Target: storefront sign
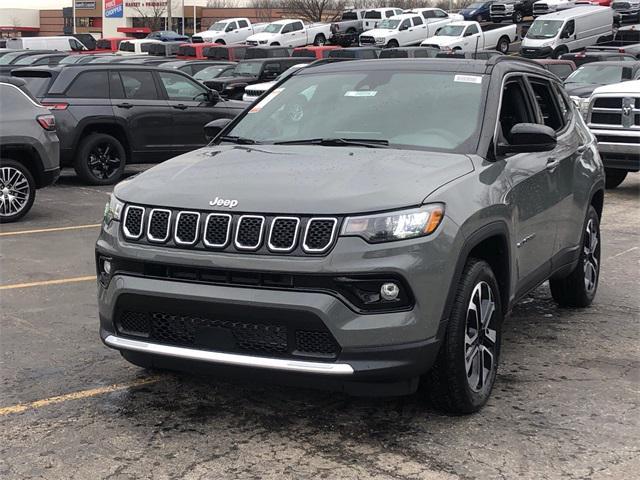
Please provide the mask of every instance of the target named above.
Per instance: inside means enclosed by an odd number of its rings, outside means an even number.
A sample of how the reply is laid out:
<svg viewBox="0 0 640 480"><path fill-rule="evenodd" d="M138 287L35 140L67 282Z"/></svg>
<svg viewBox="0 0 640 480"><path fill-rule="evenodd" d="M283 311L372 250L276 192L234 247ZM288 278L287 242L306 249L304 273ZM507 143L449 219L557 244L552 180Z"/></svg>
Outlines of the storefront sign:
<svg viewBox="0 0 640 480"><path fill-rule="evenodd" d="M75 3L75 8L78 9L95 9L96 7L96 1L85 1L77 0Z"/></svg>
<svg viewBox="0 0 640 480"><path fill-rule="evenodd" d="M123 12L124 8L123 5L123 0L106 0L105 5L105 18L123 18Z"/></svg>

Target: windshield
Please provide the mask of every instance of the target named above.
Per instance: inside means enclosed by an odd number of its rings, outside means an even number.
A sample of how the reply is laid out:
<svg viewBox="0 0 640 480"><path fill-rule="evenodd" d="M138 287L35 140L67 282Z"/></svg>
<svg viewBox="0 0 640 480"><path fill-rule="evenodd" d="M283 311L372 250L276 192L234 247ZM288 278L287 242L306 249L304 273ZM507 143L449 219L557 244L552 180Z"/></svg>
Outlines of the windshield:
<svg viewBox="0 0 640 480"><path fill-rule="evenodd" d="M264 30L264 32L269 33L279 33L283 26L282 24L273 24L273 23L268 25L267 26Z"/></svg>
<svg viewBox="0 0 640 480"><path fill-rule="evenodd" d="M329 139L342 138L354 140L367 140L388 141L390 146L397 148L414 148L441 151L470 151L475 148L481 121L484 77L471 75L462 76L447 72L408 72L372 71L293 76L252 108L228 134L263 143L273 143L322 138ZM342 108L334 108L338 102Z"/></svg>
<svg viewBox="0 0 640 480"><path fill-rule="evenodd" d="M199 71L193 76L196 80L203 81L209 80L218 77L223 72L227 71L231 67L227 66L210 66Z"/></svg>
<svg viewBox="0 0 640 480"><path fill-rule="evenodd" d="M377 28L380 29L396 29L401 22L400 20L390 19L385 19L378 23Z"/></svg>
<svg viewBox="0 0 640 480"><path fill-rule="evenodd" d="M341 19L343 21L359 20L356 12L343 12Z"/></svg>
<svg viewBox="0 0 640 480"><path fill-rule="evenodd" d="M11 62L17 58L15 57L20 57L24 53L20 51L18 52L14 52L6 54L1 57L0 58L0 65L7 65L13 63Z"/></svg>
<svg viewBox="0 0 640 480"><path fill-rule="evenodd" d="M210 26L208 30L213 31L224 31L226 27L227 23L225 22L216 22Z"/></svg>
<svg viewBox="0 0 640 480"><path fill-rule="evenodd" d="M624 79L625 68L621 66L601 66L594 62L594 64L585 65L581 67L574 72L566 79L565 84L590 84L605 85L622 82ZM631 78L626 78L627 80Z"/></svg>
<svg viewBox="0 0 640 480"><path fill-rule="evenodd" d="M438 30L436 33L436 36L451 36L456 37L461 35L464 29L464 26L458 26L446 25Z"/></svg>
<svg viewBox="0 0 640 480"><path fill-rule="evenodd" d="M35 62L41 58L42 57L36 56L27 56L19 59L13 64L18 65L29 65Z"/></svg>
<svg viewBox="0 0 640 480"><path fill-rule="evenodd" d="M260 72L261 66L262 64L259 62L248 62L244 63L239 63L234 69L232 73L233 76L258 76Z"/></svg>
<svg viewBox="0 0 640 480"><path fill-rule="evenodd" d="M381 12L375 11L369 11L365 12L364 18L369 19L378 19L382 18Z"/></svg>
<svg viewBox="0 0 640 480"><path fill-rule="evenodd" d="M484 4L482 3L473 3L466 7L466 9L470 10L477 9L483 7Z"/></svg>
<svg viewBox="0 0 640 480"><path fill-rule="evenodd" d="M531 26L526 34L526 38L533 39L540 39L553 38L557 35L561 28L563 24L563 20L550 20L536 19Z"/></svg>

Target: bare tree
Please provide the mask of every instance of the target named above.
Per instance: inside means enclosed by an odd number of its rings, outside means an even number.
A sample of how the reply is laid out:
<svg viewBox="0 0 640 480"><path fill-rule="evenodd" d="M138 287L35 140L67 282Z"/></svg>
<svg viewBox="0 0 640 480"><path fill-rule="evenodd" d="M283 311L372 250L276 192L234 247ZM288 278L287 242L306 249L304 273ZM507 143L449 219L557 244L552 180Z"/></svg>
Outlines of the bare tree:
<svg viewBox="0 0 640 480"><path fill-rule="evenodd" d="M282 0L282 8L286 10L288 15L312 22L318 22L326 20L333 20L341 13L347 2L346 0Z"/></svg>
<svg viewBox="0 0 640 480"><path fill-rule="evenodd" d="M208 8L236 8L240 6L239 2L235 0L208 0L207 5Z"/></svg>
<svg viewBox="0 0 640 480"><path fill-rule="evenodd" d="M160 2L149 2L153 5L151 6L140 7L142 6L133 7L137 13L143 25L153 31L161 30L162 28L166 11L166 4L160 4Z"/></svg>
<svg viewBox="0 0 640 480"><path fill-rule="evenodd" d="M250 4L251 8L255 9L256 13L256 17L258 21L263 22L268 22L273 20L274 14L274 10L281 8L281 0L252 0Z"/></svg>

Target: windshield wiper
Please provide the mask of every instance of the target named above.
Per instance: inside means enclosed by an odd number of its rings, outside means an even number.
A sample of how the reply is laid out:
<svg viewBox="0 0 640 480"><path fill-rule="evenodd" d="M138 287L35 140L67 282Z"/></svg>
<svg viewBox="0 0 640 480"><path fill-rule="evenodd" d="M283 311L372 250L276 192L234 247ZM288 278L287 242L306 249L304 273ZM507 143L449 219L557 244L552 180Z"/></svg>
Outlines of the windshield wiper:
<svg viewBox="0 0 640 480"><path fill-rule="evenodd" d="M315 139L308 139L274 142L277 145L302 145L306 144L328 146L359 146L369 148L386 148L389 144L388 140L372 139L358 139L336 138L317 138Z"/></svg>
<svg viewBox="0 0 640 480"><path fill-rule="evenodd" d="M222 141L225 141L240 144L254 144L259 143L254 140L249 138L236 136L223 136L219 139Z"/></svg>

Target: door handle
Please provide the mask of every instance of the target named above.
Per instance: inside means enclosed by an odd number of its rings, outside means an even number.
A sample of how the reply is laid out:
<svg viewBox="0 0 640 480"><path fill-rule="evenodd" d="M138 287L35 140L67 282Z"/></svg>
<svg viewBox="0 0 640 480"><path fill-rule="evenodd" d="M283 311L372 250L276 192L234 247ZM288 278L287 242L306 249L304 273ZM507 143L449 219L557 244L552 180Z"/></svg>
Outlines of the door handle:
<svg viewBox="0 0 640 480"><path fill-rule="evenodd" d="M184 104L176 104L178 105L173 105L173 108L177 109L184 110L188 108L188 106Z"/></svg>
<svg viewBox="0 0 640 480"><path fill-rule="evenodd" d="M553 158L549 158L545 167L546 169L547 170L552 172L553 171L559 166L560 162L560 160Z"/></svg>
<svg viewBox="0 0 640 480"><path fill-rule="evenodd" d="M120 108L129 109L133 107L133 105L125 102L125 103L116 104L116 107Z"/></svg>

